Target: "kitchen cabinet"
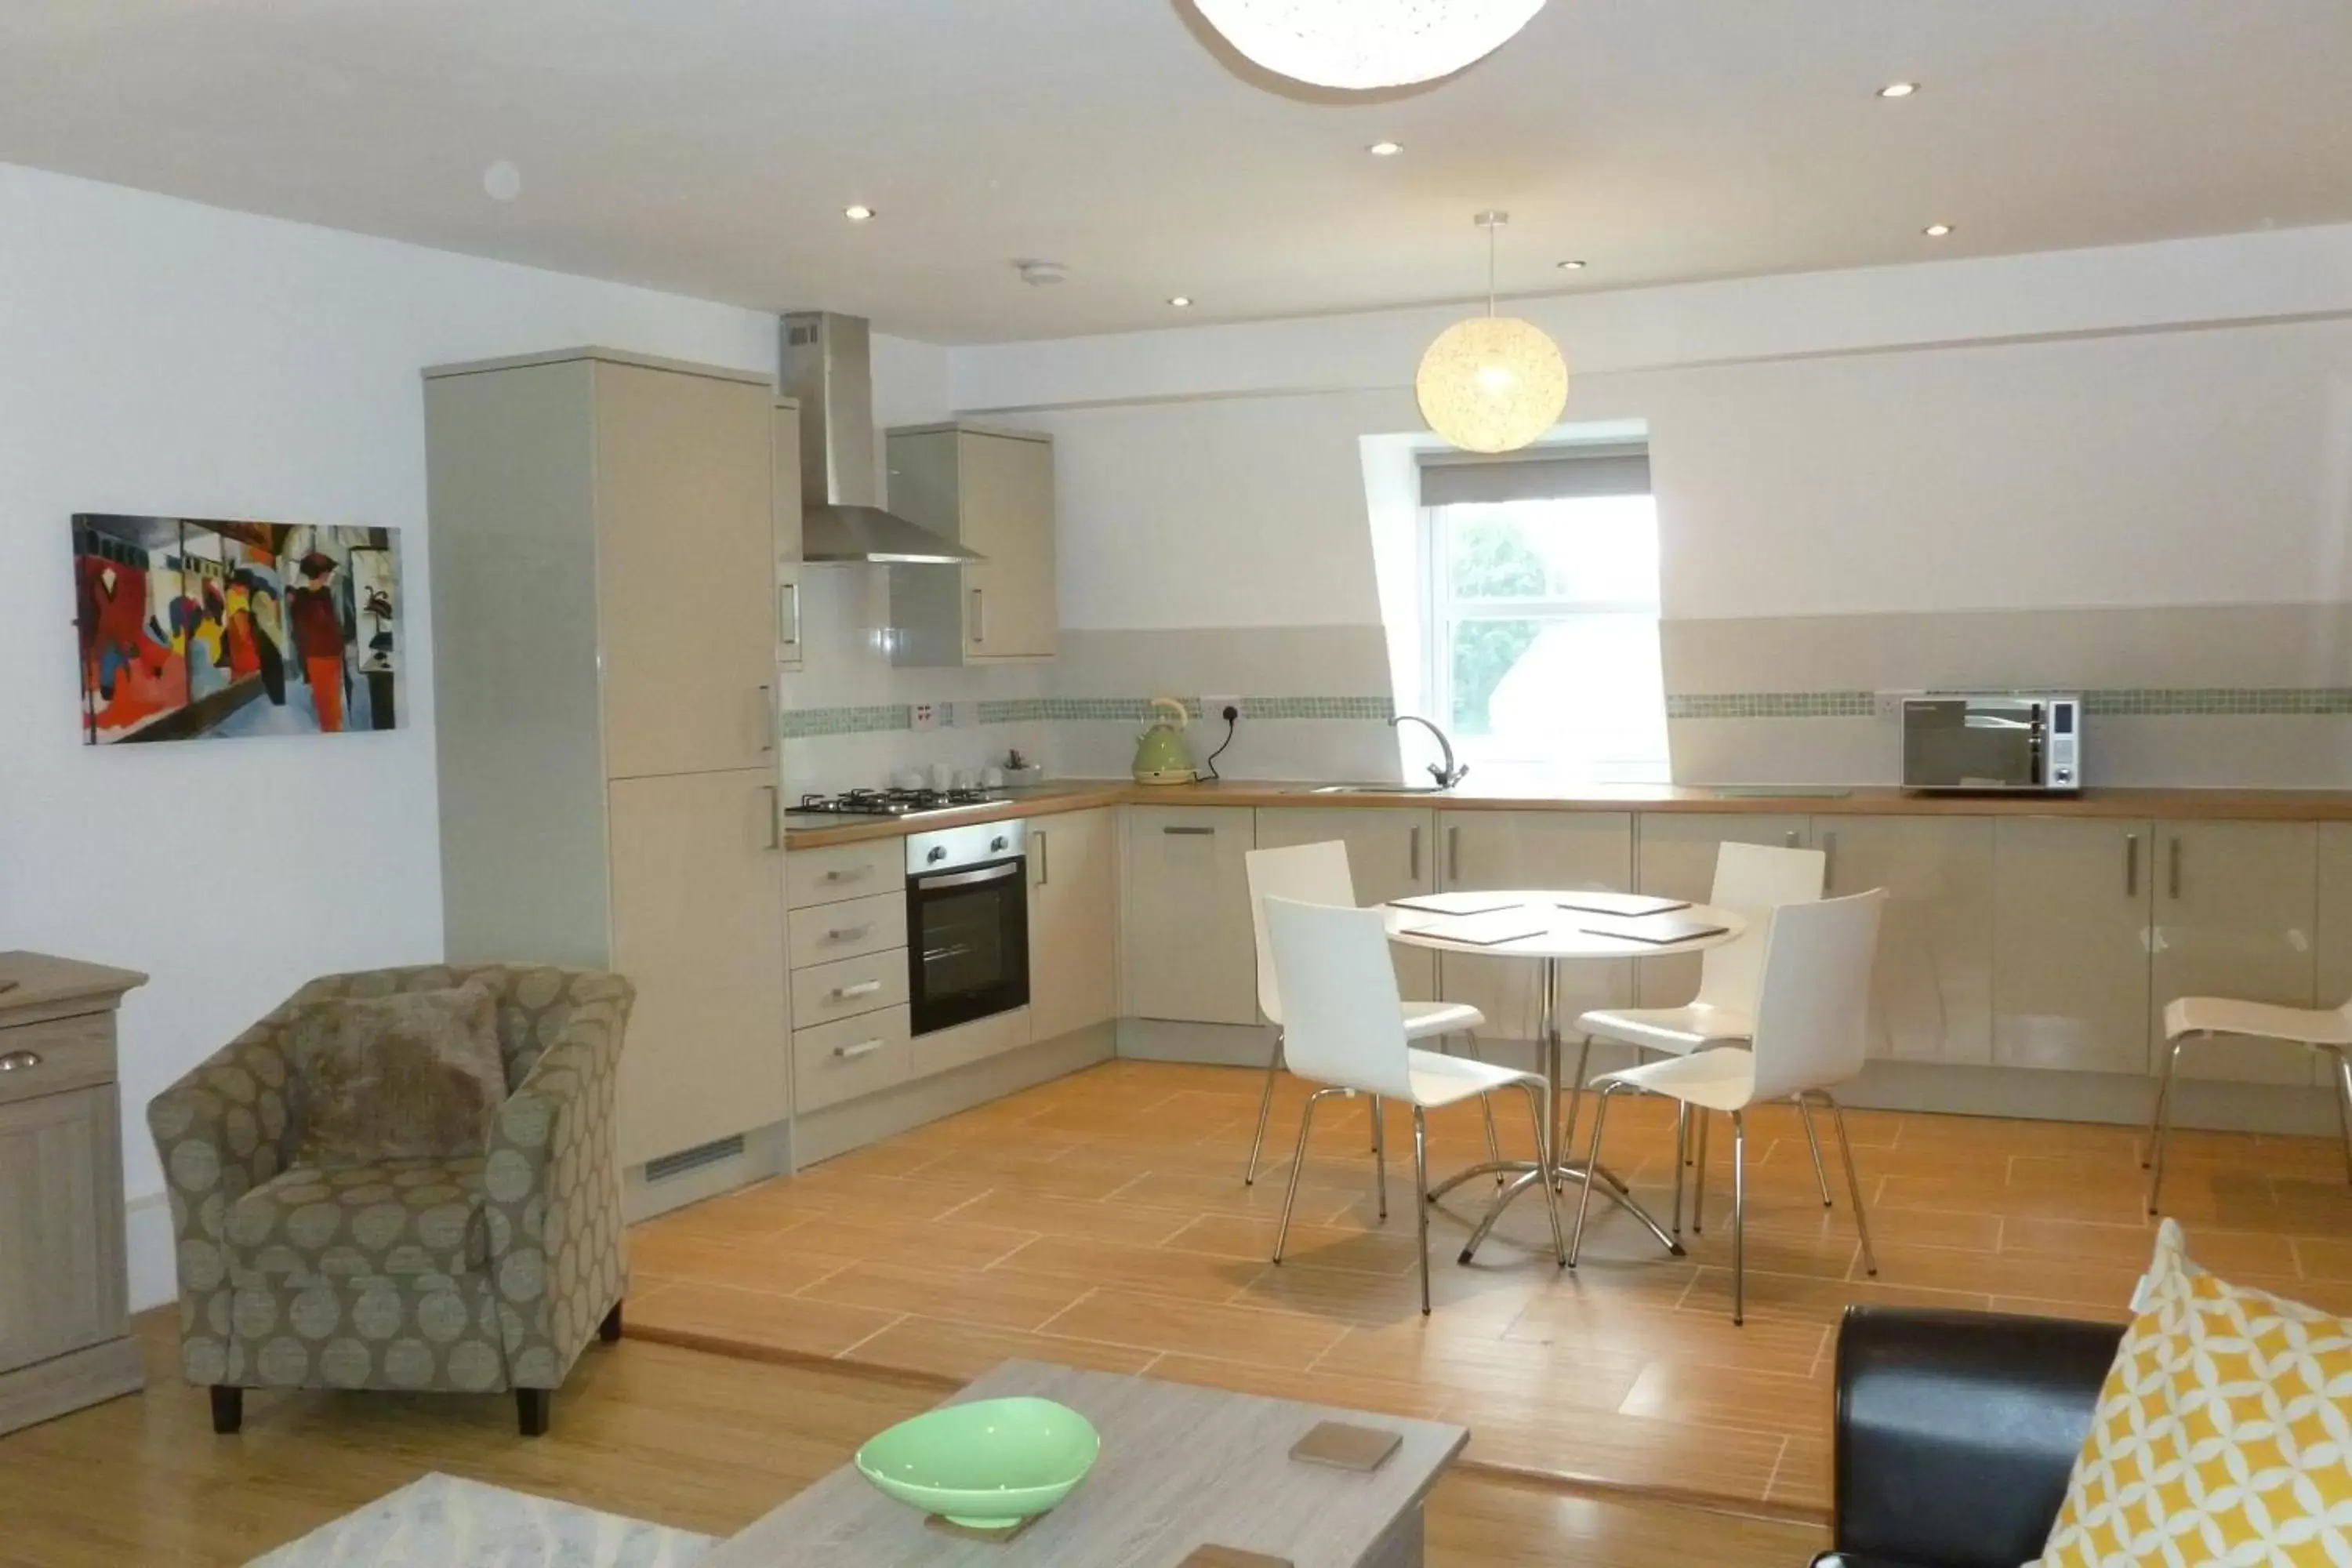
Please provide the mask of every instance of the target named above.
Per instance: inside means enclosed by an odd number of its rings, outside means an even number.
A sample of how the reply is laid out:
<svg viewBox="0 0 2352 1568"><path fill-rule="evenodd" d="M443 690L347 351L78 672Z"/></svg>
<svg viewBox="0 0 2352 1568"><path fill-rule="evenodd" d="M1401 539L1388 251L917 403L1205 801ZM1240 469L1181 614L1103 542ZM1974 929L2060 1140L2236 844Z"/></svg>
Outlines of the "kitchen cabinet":
<svg viewBox="0 0 2352 1568"><path fill-rule="evenodd" d="M1030 997L1031 1029L1035 1040L1050 1039L1116 1018L1118 1009L1119 950L1118 847L1116 813L1105 808L1033 818L1028 825Z"/></svg>
<svg viewBox="0 0 2352 1568"><path fill-rule="evenodd" d="M1257 1023L1255 937L1248 895L1245 856L1255 846L1255 813L1244 808L1135 806L1127 811L1123 932L1125 1014L1142 1018L1239 1025Z"/></svg>
<svg viewBox="0 0 2352 1568"><path fill-rule="evenodd" d="M2313 1006L2316 976L2318 832L2313 823L2158 822L2154 876L2153 974L2149 1005L2150 1038L2163 1051L2162 1009L2174 997L2189 994L2214 995L2305 1008ZM2181 1076L2256 1082L2309 1084L2312 1080L2312 1056L2305 1047L2283 1042L2225 1038L2188 1046L2179 1058Z"/></svg>
<svg viewBox="0 0 2352 1568"><path fill-rule="evenodd" d="M1264 849L1335 841L1345 844L1357 902L1366 906L1435 890L1436 840L1434 813L1425 809L1286 808L1259 810L1256 815L1256 847ZM1401 996L1412 1001L1436 997L1436 954L1432 950L1391 943Z"/></svg>
<svg viewBox="0 0 2352 1568"><path fill-rule="evenodd" d="M887 437L889 510L978 552L982 559L960 566L899 565L891 568L892 660L899 666L928 667L1033 661L1053 658L1058 640L1053 447L1047 435L967 424L893 428Z"/></svg>
<svg viewBox="0 0 2352 1568"><path fill-rule="evenodd" d="M1807 847L1811 824L1804 815L1721 813L1643 814L1637 818L1637 861L1635 890L1658 897L1705 902L1712 892L1718 847L1727 841L1781 847ZM1635 960L1635 989L1639 1005L1646 1007L1681 1006L1695 998L1699 982L1701 957L1691 954Z"/></svg>
<svg viewBox="0 0 2352 1568"><path fill-rule="evenodd" d="M1995 826L1990 819L1937 815L1822 816L1814 821L1812 837L1825 856L1825 897L1841 897L1877 888L1885 890L1872 989L1866 1047L1874 1058L1988 1066L1992 1060L1992 989Z"/></svg>
<svg viewBox="0 0 2352 1568"><path fill-rule="evenodd" d="M800 671L803 667L803 507L799 405L793 398L777 398L772 413L770 496L776 598L774 664L780 671Z"/></svg>
<svg viewBox="0 0 2352 1568"><path fill-rule="evenodd" d="M633 1166L786 1120L789 1091L784 858L777 847L776 661L789 649L793 595L782 587L798 557L797 408L779 404L769 376L584 348L425 372L441 863L446 952L453 961L528 958L625 972L639 991L622 1061L619 1112L624 1163Z"/></svg>
<svg viewBox="0 0 2352 1568"><path fill-rule="evenodd" d="M625 1166L782 1121L789 1114L785 936L772 775L762 769L615 781L612 786L613 968L630 977L639 990L620 1065L620 1151Z"/></svg>
<svg viewBox="0 0 2352 1568"><path fill-rule="evenodd" d="M2149 1070L2150 921L2152 915L2154 826L2147 821L2004 816L1994 820L1992 1060L1996 1066L2141 1074Z"/></svg>
<svg viewBox="0 0 2352 1568"><path fill-rule="evenodd" d="M2316 826L2315 912L2315 1005L2337 1008L2352 999L2352 823L2328 823ZM2316 1082L2332 1089L2336 1082L2333 1059L2315 1054L2312 1068Z"/></svg>
<svg viewBox="0 0 2352 1568"><path fill-rule="evenodd" d="M1439 811L1436 816L1441 844L1440 877L1447 889L1625 889L1633 882L1633 820L1629 813L1573 811ZM1440 955L1439 998L1475 1005L1487 1016L1481 1036L1505 1039L1533 1039L1539 1030L1541 963L1518 960L1449 953ZM1581 1011L1630 1005L1633 988L1632 960L1560 964L1559 1027L1567 1035Z"/></svg>

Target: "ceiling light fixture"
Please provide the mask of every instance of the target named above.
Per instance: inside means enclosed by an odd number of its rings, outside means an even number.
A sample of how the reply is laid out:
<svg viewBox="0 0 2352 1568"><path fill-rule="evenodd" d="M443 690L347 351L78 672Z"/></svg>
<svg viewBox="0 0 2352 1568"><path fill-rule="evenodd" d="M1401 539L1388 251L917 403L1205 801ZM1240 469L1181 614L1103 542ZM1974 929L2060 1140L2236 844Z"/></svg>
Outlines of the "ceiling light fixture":
<svg viewBox="0 0 2352 1568"><path fill-rule="evenodd" d="M1452 75L1493 51L1518 33L1542 7L1546 0L1192 0L1201 16L1249 60L1276 74L1317 86L1359 91L1409 85Z"/></svg>
<svg viewBox="0 0 2352 1568"><path fill-rule="evenodd" d="M1169 299L1167 302L1173 307L1181 309L1192 307L1193 301L1191 297L1180 295Z"/></svg>
<svg viewBox="0 0 2352 1568"><path fill-rule="evenodd" d="M1919 89L1920 83L1915 81L1895 81L1878 89L1876 96L1887 100L1900 100L1915 95Z"/></svg>
<svg viewBox="0 0 2352 1568"><path fill-rule="evenodd" d="M875 209L862 204L849 205L844 209L844 216L853 223L863 223L871 220L876 215Z"/></svg>
<svg viewBox="0 0 2352 1568"><path fill-rule="evenodd" d="M1393 141L1383 140L1370 144L1365 151L1376 157L1391 157L1399 154L1404 150L1402 143Z"/></svg>
<svg viewBox="0 0 2352 1568"><path fill-rule="evenodd" d="M1941 238L1950 235L1955 231L1952 225L1939 222L1926 226L1922 231L1924 236L1933 238Z"/></svg>
<svg viewBox="0 0 2352 1568"><path fill-rule="evenodd" d="M1555 265L1559 269L1566 271L1580 271L1585 269L1588 263L1581 259L1570 258L1561 260Z"/></svg>
<svg viewBox="0 0 2352 1568"><path fill-rule="evenodd" d="M502 159L487 165L481 181L486 194L499 202L510 202L520 195L522 185L522 175L518 166L512 162Z"/></svg>
<svg viewBox="0 0 2352 1568"><path fill-rule="evenodd" d="M1474 220L1489 234L1488 313L1455 323L1439 335L1425 353L1414 380L1417 402L1431 429L1458 448L1497 454L1527 447L1557 423L1565 405L1569 383L1567 364L1557 344L1534 323L1495 313L1496 237L1509 215L1488 210Z"/></svg>

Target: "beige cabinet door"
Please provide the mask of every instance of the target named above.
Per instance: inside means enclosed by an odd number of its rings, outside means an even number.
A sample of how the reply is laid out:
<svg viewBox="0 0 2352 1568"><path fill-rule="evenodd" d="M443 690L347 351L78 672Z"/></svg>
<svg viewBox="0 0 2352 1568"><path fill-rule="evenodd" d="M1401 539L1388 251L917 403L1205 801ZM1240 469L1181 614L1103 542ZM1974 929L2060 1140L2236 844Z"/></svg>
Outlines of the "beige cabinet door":
<svg viewBox="0 0 2352 1568"><path fill-rule="evenodd" d="M614 779L757 766L775 749L774 521L771 507L772 393L753 384L683 373L599 362L595 368L597 572L607 776ZM532 591L528 581L511 585L517 595Z"/></svg>
<svg viewBox="0 0 2352 1568"><path fill-rule="evenodd" d="M1108 809L1038 816L1028 823L1031 1024L1034 1039L1050 1039L1116 1018L1118 1007L1119 951L1118 847L1116 814Z"/></svg>
<svg viewBox="0 0 2352 1568"><path fill-rule="evenodd" d="M1336 841L1346 845L1357 902L1366 906L1435 889L1436 841L1433 812L1415 809L1273 808L1256 812L1256 847L1264 849ZM1401 996L1409 1001L1436 998L1436 954L1431 950L1391 944Z"/></svg>
<svg viewBox="0 0 2352 1568"><path fill-rule="evenodd" d="M1719 846L1727 841L1792 848L1808 847L1810 819L1802 815L1676 812L1643 814L1636 819L1638 892L1702 903L1711 895ZM1680 1006L1691 1001L1696 994L1702 960L1696 954L1635 960L1637 1005L1646 1007Z"/></svg>
<svg viewBox="0 0 2352 1568"><path fill-rule="evenodd" d="M1138 806L1128 809L1122 947L1127 1015L1147 1018L1240 1025L1257 1023L1255 952L1247 887L1246 854L1254 846L1255 813L1245 809Z"/></svg>
<svg viewBox="0 0 2352 1568"><path fill-rule="evenodd" d="M1438 811L1436 817L1441 843L1440 880L1448 889L1627 890L1632 884L1633 828L1631 814L1602 812ZM1482 1036L1505 1039L1533 1039L1539 1031L1541 964L1533 961L1446 953L1440 956L1440 999L1476 1005L1488 1018ZM1559 1023L1566 1034L1582 1011L1631 1005L1633 960L1563 963Z"/></svg>
<svg viewBox="0 0 2352 1568"><path fill-rule="evenodd" d="M624 1163L634 1164L782 1121L789 1112L784 889L774 773L755 769L620 781L610 785L613 967L635 982L638 993L621 1063L620 1137Z"/></svg>
<svg viewBox="0 0 2352 1568"><path fill-rule="evenodd" d="M0 1368L16 1368L121 1335L125 1330L125 1285L121 1260L121 1205L118 1100L111 1084L0 1104Z"/></svg>
<svg viewBox="0 0 2352 1568"><path fill-rule="evenodd" d="M2151 1038L2162 1046L2162 1008L2174 997L2199 994L2310 1008L2315 994L2318 833L2311 823L2159 822L2156 827L2159 855L2156 868ZM2182 1076L2259 1082L2304 1084L2312 1081L2313 1061L2307 1047L2280 1042L2227 1038L2189 1045L2180 1055Z"/></svg>
<svg viewBox="0 0 2352 1568"><path fill-rule="evenodd" d="M1825 855L1825 895L1834 898L1882 888L1889 895L1883 910L1868 1028L1869 1054L1894 1059L1987 1065L1992 1061L1994 820L1952 816L1838 816L1815 818L1814 839Z"/></svg>
<svg viewBox="0 0 2352 1568"><path fill-rule="evenodd" d="M778 403L772 410L771 426L771 514L776 584L774 664L782 670L799 670L803 667L802 584L803 542L800 414L797 404L789 400Z"/></svg>
<svg viewBox="0 0 2352 1568"><path fill-rule="evenodd" d="M2148 822L2015 816L1997 818L1994 830L1992 1058L1996 1066L2146 1074L2149 1067L2150 921L2152 913L2154 829Z"/></svg>
<svg viewBox="0 0 2352 1568"><path fill-rule="evenodd" d="M1053 448L1049 440L964 431L959 437L961 541L984 558L964 567L964 653L971 661L1047 658L1056 653L1058 625Z"/></svg>
<svg viewBox="0 0 2352 1568"><path fill-rule="evenodd" d="M2352 823L2328 823L2317 825L2315 1006L2337 1008L2352 998ZM2332 1089L2335 1083L2333 1060L2316 1057L2312 1065L2316 1082Z"/></svg>

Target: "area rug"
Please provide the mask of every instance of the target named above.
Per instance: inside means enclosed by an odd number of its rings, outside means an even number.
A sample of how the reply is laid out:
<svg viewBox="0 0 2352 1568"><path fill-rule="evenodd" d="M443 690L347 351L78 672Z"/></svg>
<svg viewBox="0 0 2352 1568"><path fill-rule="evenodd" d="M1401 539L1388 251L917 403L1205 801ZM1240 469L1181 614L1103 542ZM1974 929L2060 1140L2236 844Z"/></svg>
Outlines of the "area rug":
<svg viewBox="0 0 2352 1568"><path fill-rule="evenodd" d="M246 1568L684 1568L702 1558L713 1543L712 1538L435 1472L257 1559Z"/></svg>

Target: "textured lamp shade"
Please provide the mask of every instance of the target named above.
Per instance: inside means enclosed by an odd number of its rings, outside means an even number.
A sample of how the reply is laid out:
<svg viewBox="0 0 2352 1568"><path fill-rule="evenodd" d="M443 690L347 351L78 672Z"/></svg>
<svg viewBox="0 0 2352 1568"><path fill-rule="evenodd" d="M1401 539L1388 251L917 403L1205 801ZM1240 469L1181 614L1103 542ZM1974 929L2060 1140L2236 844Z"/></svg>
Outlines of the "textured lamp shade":
<svg viewBox="0 0 2352 1568"><path fill-rule="evenodd" d="M1389 88L1431 80L1464 68L1515 37L1541 8L1546 0L1194 0L1200 14L1251 61L1280 75L1318 86L1353 90Z"/></svg>
<svg viewBox="0 0 2352 1568"><path fill-rule="evenodd" d="M1559 421L1566 402L1570 374L1560 350L1542 330L1524 320L1486 316L1467 319L1444 331L1426 351L1416 375L1415 389L1420 409L1432 430L1460 449L1489 454L1515 450L1534 442Z"/></svg>

